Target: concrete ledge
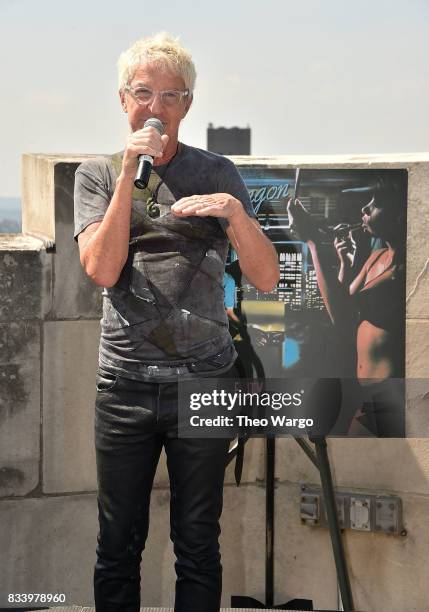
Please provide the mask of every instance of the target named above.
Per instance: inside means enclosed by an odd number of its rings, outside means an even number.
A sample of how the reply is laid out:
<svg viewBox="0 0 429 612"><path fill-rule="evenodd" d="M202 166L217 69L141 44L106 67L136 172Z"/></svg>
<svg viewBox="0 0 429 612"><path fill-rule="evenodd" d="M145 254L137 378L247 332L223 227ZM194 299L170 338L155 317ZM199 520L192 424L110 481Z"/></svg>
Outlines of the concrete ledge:
<svg viewBox="0 0 429 612"><path fill-rule="evenodd" d="M18 235L11 237L11 235L0 235L0 321L15 321L25 319L43 319L50 310L51 287L52 271L52 255L46 253L42 240L28 236Z"/></svg>
<svg viewBox="0 0 429 612"><path fill-rule="evenodd" d="M43 392L44 396L43 411L43 493L57 493L91 491L96 489L95 453L93 432L94 428L95 378L98 360L99 322L91 321L48 321L43 324Z"/></svg>
<svg viewBox="0 0 429 612"><path fill-rule="evenodd" d="M39 251L44 249L43 239L24 234L0 234L0 251Z"/></svg>
<svg viewBox="0 0 429 612"><path fill-rule="evenodd" d="M6 562L0 574L0 608L8 606L7 593L64 593L67 600L89 605L93 604L92 589L92 579L97 530L97 505L95 495L81 495L79 496L49 497L34 499L0 500L0 523L3 527L0 531L0 550L4 551ZM39 604L33 606L40 607L47 604Z"/></svg>
<svg viewBox="0 0 429 612"><path fill-rule="evenodd" d="M40 321L20 321L9 323L0 323L0 385L1 389L0 400L0 497L25 495L34 490L39 481L40 449Z"/></svg>
<svg viewBox="0 0 429 612"><path fill-rule="evenodd" d="M406 377L412 379L412 378L423 379L429 379L429 361L428 357L429 345L429 319L423 320L408 320L406 323Z"/></svg>
<svg viewBox="0 0 429 612"><path fill-rule="evenodd" d="M54 259L55 273L55 281L53 289L53 316L57 319L100 318L102 308L101 287L94 284L84 272L80 263L78 244L73 238L74 230L74 186L75 172L79 163L66 162L62 160L56 164L54 170L54 203L56 255Z"/></svg>
<svg viewBox="0 0 429 612"><path fill-rule="evenodd" d="M379 492L394 493L399 495L413 493L419 495L429 495L429 441L423 438L405 439L371 439L327 438L329 455L336 488L359 490L375 490ZM292 438L281 438L276 441L276 477L280 483L300 483L320 485L320 475L313 464ZM426 408L426 421L429 399L421 400L421 413ZM263 463L260 476L263 477Z"/></svg>
<svg viewBox="0 0 429 612"><path fill-rule="evenodd" d="M6 551L9 561L0 575L0 586L14 587L14 592L28 592L32 585L39 591L52 585L57 589L68 582L67 601L82 605L56 609L71 612L92 612L92 592L92 575L97 527L96 495L71 494L95 488L95 465L92 442L92 420L94 380L101 300L100 291L84 274L80 266L77 246L72 237L74 170L80 162L95 155L29 155L24 157L23 231L44 234L56 241L56 254L47 253L42 240L24 235L0 235L0 362L0 383L6 381L6 411L0 403L0 423L4 425L0 440L3 456L0 465L0 490L14 499L0 500L0 519L9 528L0 530L0 549ZM429 447L428 440L338 440L328 442L337 486L394 491L401 493L408 536L401 538L354 532L345 535L355 601L366 610L397 612L425 609L425 551L428 547ZM427 243L429 228L429 152L420 154L250 157L232 157L237 166L283 168L406 169L409 173L407 244L407 377L429 378L427 354L429 346L429 266ZM299 481L320 483L315 468L293 440L279 440L277 459L275 556L276 578L276 603L299 597L313 598L316 608L336 609L337 585L328 532L301 525L299 517ZM231 594L243 594L264 600L265 492L261 482L264 476L264 441L256 438L247 445L243 481L249 485L235 489L232 463L228 469L221 537L224 569L224 606L229 606ZM169 495L165 460L161 462L152 496L151 529L143 564L143 605L171 606L174 596L174 557L168 533ZM425 435L429 397L423 393L414 398L407 425L414 435ZM31 406L21 409L10 382L18 374L32 388ZM21 370L28 347L43 354L41 377L33 357L26 362L33 373ZM44 486L36 489L39 464L42 460ZM43 449L39 448L41 415L43 419ZM148 607L145 612L165 612L172 609ZM71 371L75 380L66 378Z"/></svg>
<svg viewBox="0 0 429 612"><path fill-rule="evenodd" d="M54 178L55 166L59 163L78 163L93 155L66 155L24 154L22 158L22 226L24 233L28 232L45 235L55 242L55 200L54 196L55 184Z"/></svg>

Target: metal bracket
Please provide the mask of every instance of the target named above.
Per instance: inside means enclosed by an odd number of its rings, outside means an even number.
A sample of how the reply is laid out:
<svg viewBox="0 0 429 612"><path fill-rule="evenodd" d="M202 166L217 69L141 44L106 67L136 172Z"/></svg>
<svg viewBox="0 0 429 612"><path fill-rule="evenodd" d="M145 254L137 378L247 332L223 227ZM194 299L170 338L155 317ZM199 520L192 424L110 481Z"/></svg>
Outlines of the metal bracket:
<svg viewBox="0 0 429 612"><path fill-rule="evenodd" d="M335 497L339 521L341 529L349 529L363 531L368 531L405 536L407 533L403 526L402 515L402 499L397 496L369 493L342 491L335 491ZM310 526L328 527L326 514L322 491L320 487L301 484L300 513L301 522Z"/></svg>

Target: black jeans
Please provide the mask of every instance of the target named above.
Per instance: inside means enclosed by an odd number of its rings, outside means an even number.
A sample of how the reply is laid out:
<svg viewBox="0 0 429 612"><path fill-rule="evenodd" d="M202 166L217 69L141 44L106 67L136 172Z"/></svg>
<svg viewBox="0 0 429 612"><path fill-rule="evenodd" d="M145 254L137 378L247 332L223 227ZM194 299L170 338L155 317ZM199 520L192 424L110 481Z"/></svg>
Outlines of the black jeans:
<svg viewBox="0 0 429 612"><path fill-rule="evenodd" d="M97 377L97 395L95 413L95 433L98 487L99 530L94 580L96 612L138 612L140 605L140 564L149 526L149 505L154 476L162 447L165 447L170 483L170 534L176 557L176 583L175 612L218 612L220 605L222 574L218 539L220 532L219 520L222 510L224 477L230 439L189 439L177 437L177 383L146 383L123 378L99 370ZM235 366L224 377L237 376Z"/></svg>

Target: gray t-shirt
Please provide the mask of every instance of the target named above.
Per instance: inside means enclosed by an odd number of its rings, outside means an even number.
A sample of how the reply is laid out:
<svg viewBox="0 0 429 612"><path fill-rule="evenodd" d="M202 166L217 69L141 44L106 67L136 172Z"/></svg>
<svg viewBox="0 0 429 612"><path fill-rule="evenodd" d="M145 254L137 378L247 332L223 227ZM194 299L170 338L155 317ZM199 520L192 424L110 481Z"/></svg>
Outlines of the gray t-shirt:
<svg viewBox="0 0 429 612"><path fill-rule="evenodd" d="M181 143L179 151L167 169L167 175L158 192L158 201L169 206L182 197L215 193L229 193L241 201L245 210L250 217L257 218L244 182L233 163L223 156ZM75 220L74 239L90 224L102 220L113 195L118 173L112 162L110 157L100 157L87 160L80 165L76 172L74 222ZM138 223L140 214L145 208L140 200L134 200L131 222L131 237ZM153 167L155 171L162 179L168 164ZM226 219L218 218L219 223L225 230L229 224Z"/></svg>
<svg viewBox="0 0 429 612"><path fill-rule="evenodd" d="M149 184L149 192L134 191L131 220L129 257L116 286L103 289L103 312L99 359L100 368L131 378L159 382L201 376L219 375L228 370L236 356L228 328L223 299L222 279L229 241L224 231L228 225L227 219L208 217L178 218L170 212L171 205L181 197L222 192L230 194L239 199L248 215L256 219L245 184L231 161L220 155L181 144L178 152L169 165L154 167ZM121 154L115 156L85 160L76 171L75 190L75 238L91 223L102 220L111 200L121 165ZM155 190L161 216L153 221L147 216L146 199Z"/></svg>

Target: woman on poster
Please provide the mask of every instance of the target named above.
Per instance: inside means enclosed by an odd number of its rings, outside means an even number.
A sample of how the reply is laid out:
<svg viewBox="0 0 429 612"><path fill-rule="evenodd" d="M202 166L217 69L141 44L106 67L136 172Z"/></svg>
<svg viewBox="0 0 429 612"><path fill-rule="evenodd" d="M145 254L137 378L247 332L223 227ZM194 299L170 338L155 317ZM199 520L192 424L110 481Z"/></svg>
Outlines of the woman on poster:
<svg viewBox="0 0 429 612"><path fill-rule="evenodd" d="M341 334L354 334L356 350L356 374L362 393L362 407L354 417L350 430L351 435L366 435L368 431L379 437L404 437L404 398L400 379L404 377L405 305L405 255L404 232L405 208L404 199L393 189L388 189L384 183L379 183L370 200L362 209L362 229L373 237L380 238L384 246L373 251L356 276L353 267L355 244L350 232L347 237L335 238L333 246L324 243L326 238L319 230L317 225L298 199L291 199L288 203L288 212L290 224L308 244L315 268L318 285L331 321ZM336 250L339 263L339 270L332 268L332 247Z"/></svg>

